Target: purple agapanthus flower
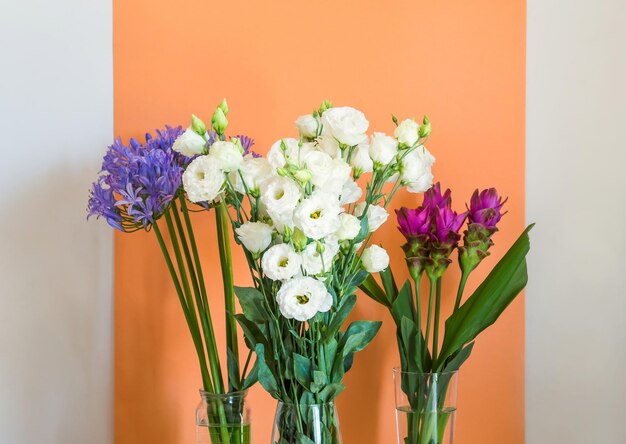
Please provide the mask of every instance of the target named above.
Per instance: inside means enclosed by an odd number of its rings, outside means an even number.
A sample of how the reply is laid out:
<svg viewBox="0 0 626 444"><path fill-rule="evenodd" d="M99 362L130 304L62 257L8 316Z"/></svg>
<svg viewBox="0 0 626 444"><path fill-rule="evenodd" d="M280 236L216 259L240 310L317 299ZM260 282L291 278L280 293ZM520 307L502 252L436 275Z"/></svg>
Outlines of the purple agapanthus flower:
<svg viewBox="0 0 626 444"><path fill-rule="evenodd" d="M396 213L398 224L398 229L408 241L418 238L420 236L427 236L430 232L432 221L429 209L421 207L414 209L410 209L403 207L396 211Z"/></svg>
<svg viewBox="0 0 626 444"><path fill-rule="evenodd" d="M440 245L447 245L453 248L456 246L460 237L459 231L463 224L468 214L467 212L460 214L458 214L450 208L446 207L438 207L436 211L434 229L431 234L432 240Z"/></svg>
<svg viewBox="0 0 626 444"><path fill-rule="evenodd" d="M495 188L491 188L480 191L475 190L470 200L469 213L468 219L470 224L478 224L488 229L493 230L504 214L501 210L508 198L503 200Z"/></svg>
<svg viewBox="0 0 626 444"><path fill-rule="evenodd" d="M177 137L184 132L182 127L172 127L166 126L164 130L156 130L156 135L146 134L144 145L131 137L128 145L124 145L119 137L108 149L104 157L101 171L97 181L92 185L88 205L88 216L102 217L113 227L122 231L132 231L142 228L147 229L163 214L182 185L182 174L191 159L173 151L172 146Z"/></svg>

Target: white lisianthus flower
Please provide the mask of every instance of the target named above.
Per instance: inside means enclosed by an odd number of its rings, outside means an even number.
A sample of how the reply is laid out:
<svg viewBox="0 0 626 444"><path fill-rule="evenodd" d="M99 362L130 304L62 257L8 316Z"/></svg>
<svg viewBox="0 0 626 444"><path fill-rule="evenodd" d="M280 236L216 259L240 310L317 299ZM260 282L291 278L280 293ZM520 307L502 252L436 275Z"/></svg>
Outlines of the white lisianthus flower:
<svg viewBox="0 0 626 444"><path fill-rule="evenodd" d="M333 300L332 296L328 291L323 283L314 278L306 276L307 277L296 277L283 283L276 296L277 302L282 315L288 319L295 319L301 322L307 321L313 317L319 312L327 312L331 308Z"/></svg>
<svg viewBox="0 0 626 444"><path fill-rule="evenodd" d="M278 229L282 230L285 225L293 227L293 213L301 198L301 191L297 184L287 177L276 176L264 181L261 185L261 201L263 208L271 218Z"/></svg>
<svg viewBox="0 0 626 444"><path fill-rule="evenodd" d="M318 121L311 115L304 115L299 117L295 122L295 124L301 136L301 137L311 139L315 138L317 134L318 125Z"/></svg>
<svg viewBox="0 0 626 444"><path fill-rule="evenodd" d="M236 236L246 249L252 253L257 254L262 252L268 248L272 240L272 235L274 231L271 226L261 222L247 222L235 229Z"/></svg>
<svg viewBox="0 0 626 444"><path fill-rule="evenodd" d="M333 158L340 156L341 150L339 144L335 138L331 134L327 133L319 136L316 140L316 146L321 150L326 153Z"/></svg>
<svg viewBox="0 0 626 444"><path fill-rule="evenodd" d="M369 152L370 149L366 141L359 144L352 154L350 161L351 165L357 174L358 175L365 173L373 172L373 162Z"/></svg>
<svg viewBox="0 0 626 444"><path fill-rule="evenodd" d="M225 177L219 163L213 156L206 155L195 158L187 167L182 177L183 186L189 200L194 203L203 202L211 202L215 200L221 192L224 182Z"/></svg>
<svg viewBox="0 0 626 444"><path fill-rule="evenodd" d="M266 276L272 280L285 280L293 277L300 273L301 259L300 255L296 252L291 245L282 243L272 246L264 253L261 259L261 266Z"/></svg>
<svg viewBox="0 0 626 444"><path fill-rule="evenodd" d="M383 224L384 224L389 216L388 212L383 207L376 205L369 205L367 212L368 228L369 232L373 232L377 230ZM356 206L355 211L356 216L362 216L366 203L362 202Z"/></svg>
<svg viewBox="0 0 626 444"><path fill-rule="evenodd" d="M232 142L226 141L216 141L211 146L209 151L210 155L216 158L220 164L222 170L226 172L235 171L241 167L243 160L243 156L241 151L237 145Z"/></svg>
<svg viewBox="0 0 626 444"><path fill-rule="evenodd" d="M302 252L302 265L305 271L309 275L317 275L330 270L332 266L335 257L339 251L339 247L337 241L326 239L324 244L322 244L322 253L319 252L318 243L316 242L309 243Z"/></svg>
<svg viewBox="0 0 626 444"><path fill-rule="evenodd" d="M389 265L389 258L388 254L385 249L377 245L373 245L365 249L361 255L361 262L367 272L373 273L382 271L386 269Z"/></svg>
<svg viewBox="0 0 626 444"><path fill-rule="evenodd" d="M311 183L317 187L322 187L327 181L333 172L334 163L332 158L325 152L316 150L309 152L304 160L305 165L311 173Z"/></svg>
<svg viewBox="0 0 626 444"><path fill-rule="evenodd" d="M432 169L435 159L433 155L423 146L419 146L409 153L403 158L401 168L401 177L403 182L407 187L407 191L414 193L422 193L429 189L432 185L433 180Z"/></svg>
<svg viewBox="0 0 626 444"><path fill-rule="evenodd" d="M374 132L371 138L369 149L369 154L373 161L383 165L387 165L394 160L398 152L398 142L393 138L381 132Z"/></svg>
<svg viewBox="0 0 626 444"><path fill-rule="evenodd" d="M419 132L419 124L411 119L407 119L402 121L395 130L394 135L397 138L399 143L409 147L413 146L419 139L418 130Z"/></svg>
<svg viewBox="0 0 626 444"><path fill-rule="evenodd" d="M344 160L339 157L332 160L331 169L325 181L320 184L318 188L330 194L337 196L339 191L343 189L343 185L351 179L352 168Z"/></svg>
<svg viewBox="0 0 626 444"><path fill-rule="evenodd" d="M339 215L342 210L336 195L317 190L311 196L304 200L298 205L293 214L294 224L308 237L315 240L321 239L337 231L340 225Z"/></svg>
<svg viewBox="0 0 626 444"><path fill-rule="evenodd" d="M230 179L233 186L236 191L243 194L246 194L246 188L249 193L256 194L260 193L260 184L274 175L274 170L267 160L261 157L255 157L251 154L247 154L243 159L241 167L238 171L234 171L230 173Z"/></svg>
<svg viewBox="0 0 626 444"><path fill-rule="evenodd" d="M334 234L339 241L347 240L351 240L355 238L360 232L361 224L360 220L356 216L346 213L342 213L340 216L340 227Z"/></svg>
<svg viewBox="0 0 626 444"><path fill-rule="evenodd" d="M172 149L188 157L193 157L197 155L205 153L205 148L206 142L204 138L198 134L191 128L187 128L185 132L179 136L174 142Z"/></svg>
<svg viewBox="0 0 626 444"><path fill-rule="evenodd" d="M350 146L354 146L361 142L369 126L369 123L362 112L350 107L336 107L325 110L322 116L322 123L325 131L329 133L338 141L343 144Z"/></svg>
<svg viewBox="0 0 626 444"><path fill-rule="evenodd" d="M353 203L358 201L362 195L362 190L354 180L348 180L343 186L341 190L340 199L340 205L345 205Z"/></svg>
<svg viewBox="0 0 626 444"><path fill-rule="evenodd" d="M302 163L309 152L315 149L313 142L303 143L301 147L298 140L293 138L285 138L274 143L271 147L267 155L267 159L274 168L282 168L289 164L298 166ZM286 148L287 149L283 150L283 141Z"/></svg>

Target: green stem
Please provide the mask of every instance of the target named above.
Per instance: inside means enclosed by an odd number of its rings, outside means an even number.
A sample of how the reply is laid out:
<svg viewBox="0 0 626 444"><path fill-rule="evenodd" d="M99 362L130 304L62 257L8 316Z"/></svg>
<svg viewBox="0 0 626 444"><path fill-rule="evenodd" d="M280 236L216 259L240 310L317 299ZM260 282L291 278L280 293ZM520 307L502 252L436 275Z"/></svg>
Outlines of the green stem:
<svg viewBox="0 0 626 444"><path fill-rule="evenodd" d="M217 349L213 326L208 312L208 301L205 303L202 298L201 288L198 284L199 279L191 257L190 249L185 234L180 216L178 212L178 208L174 205L174 210L172 211L182 246L193 288L199 315L205 340L211 374L216 392L222 394L224 391L219 355ZM189 229L191 226L190 220L187 225L189 234L189 239L196 257L197 251L194 234ZM185 211L184 213L186 221L189 217ZM196 266L200 265L199 257L196 262ZM202 271L197 270L198 274ZM183 196L180 200L184 200Z"/></svg>
<svg viewBox="0 0 626 444"><path fill-rule="evenodd" d="M236 311L235 302L234 284L230 243L228 226L229 222L226 206L222 201L219 206L215 208L215 214L217 226L217 234L224 292L226 315L226 342L228 350L230 350L236 369L236 374L239 375L240 368L238 347L237 330L237 326L234 316ZM240 381L236 381L238 386Z"/></svg>
<svg viewBox="0 0 626 444"><path fill-rule="evenodd" d="M439 334L440 312L442 285L442 279L438 278L436 282L436 290L435 313L434 325L433 346L433 353L432 358L433 368L437 368L435 366L437 360L438 350Z"/></svg>
<svg viewBox="0 0 626 444"><path fill-rule="evenodd" d="M204 352L199 332L193 318L191 316L184 293L174 267L172 260L157 223L153 223L153 228L164 257L173 282L186 319L199 360L204 390L214 393L214 389L210 378L206 364Z"/></svg>
<svg viewBox="0 0 626 444"><path fill-rule="evenodd" d="M454 311L458 310L461 304L461 302L465 286L469 276L469 273L463 272L461 278L458 289L455 303L454 307Z"/></svg>
<svg viewBox="0 0 626 444"><path fill-rule="evenodd" d="M433 302L435 290L435 282L433 279L429 279L430 285L429 299L427 317L427 322L425 334L424 351L423 362L426 358L426 350L427 352L429 342L431 325L432 311ZM424 366L424 372L426 372L426 366Z"/></svg>
<svg viewBox="0 0 626 444"><path fill-rule="evenodd" d="M418 356L423 356L422 345L421 314L421 301L420 288L421 278L419 277L413 280L415 289L415 306L411 307L414 316L414 320L417 330L417 348Z"/></svg>

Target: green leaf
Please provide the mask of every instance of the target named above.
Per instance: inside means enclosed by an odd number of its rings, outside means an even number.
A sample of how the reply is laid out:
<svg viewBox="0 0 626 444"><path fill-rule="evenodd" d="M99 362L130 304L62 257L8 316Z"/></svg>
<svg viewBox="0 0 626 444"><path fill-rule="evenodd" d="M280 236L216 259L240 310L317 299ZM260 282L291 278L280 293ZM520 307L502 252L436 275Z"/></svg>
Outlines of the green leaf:
<svg viewBox="0 0 626 444"><path fill-rule="evenodd" d="M291 356L293 356L293 362L294 374L295 378L305 389L309 390L310 385L312 381L311 363L309 359L299 354L295 353Z"/></svg>
<svg viewBox="0 0 626 444"><path fill-rule="evenodd" d="M341 303L338 310L334 314L333 318L325 334L326 341L335 337L335 336L356 304L356 295L352 294L342 299Z"/></svg>
<svg viewBox="0 0 626 444"><path fill-rule="evenodd" d="M413 301L412 288L411 283L407 280L398 294L391 307L391 313L398 328L400 328L403 317L413 320L415 317Z"/></svg>
<svg viewBox="0 0 626 444"><path fill-rule="evenodd" d="M526 229L493 269L477 289L458 310L453 313L445 322L445 333L440 356L436 365L438 371L448 358L460 349L464 345L474 340L478 334L494 323L502 313L526 285L528 278L525 258L530 248L528 233L534 225L530 225Z"/></svg>
<svg viewBox="0 0 626 444"><path fill-rule="evenodd" d="M317 370L313 370L313 381L311 385L310 384L310 389L312 393L316 393L323 389L328 383L328 378L324 372Z"/></svg>
<svg viewBox="0 0 626 444"><path fill-rule="evenodd" d="M384 291L377 282L374 277L370 273L367 277L359 287L364 293L375 301L389 308L392 306L388 299Z"/></svg>
<svg viewBox="0 0 626 444"><path fill-rule="evenodd" d="M363 214L360 221L361 223L360 231L359 232L352 242L353 245L363 241L367 236L369 233L368 219L366 214Z"/></svg>
<svg viewBox="0 0 626 444"><path fill-rule="evenodd" d="M421 360L422 353L421 348L418 350L418 336L417 327L411 319L403 316L401 322L400 329L400 333L404 347L404 360L407 366L406 371L413 372L423 372Z"/></svg>
<svg viewBox="0 0 626 444"><path fill-rule="evenodd" d="M258 380L258 359L255 359L255 362L252 368L249 372L242 384L242 390L248 389L249 388L253 386Z"/></svg>
<svg viewBox="0 0 626 444"><path fill-rule="evenodd" d="M241 384L239 372L238 362L231 349L227 347L227 367L228 377L229 389L239 391L241 390Z"/></svg>
<svg viewBox="0 0 626 444"><path fill-rule="evenodd" d="M387 300L391 301L395 300L398 294L398 290L390 265L386 269L380 272L381 279L386 295Z"/></svg>
<svg viewBox="0 0 626 444"><path fill-rule="evenodd" d="M380 321L368 321L363 320L352 322L344 334L339 344L339 348L341 351L343 358L349 354L363 350L373 339L379 330L382 324Z"/></svg>
<svg viewBox="0 0 626 444"><path fill-rule="evenodd" d="M252 321L248 319L242 314L236 314L235 317L241 328L247 340L248 344L251 349L255 349L257 344L262 344L267 347L268 342L265 336L257 325Z"/></svg>
<svg viewBox="0 0 626 444"><path fill-rule="evenodd" d="M258 370L258 379L260 383L267 392L276 399L280 399L280 395L278 387L277 379L268 365L265 357L264 346L261 344L257 344L255 350L257 356Z"/></svg>
<svg viewBox="0 0 626 444"><path fill-rule="evenodd" d="M364 270L360 270L353 276L350 282L349 287L356 287L360 286L369 275L370 275L368 271Z"/></svg>
<svg viewBox="0 0 626 444"><path fill-rule="evenodd" d="M257 323L266 323L270 318L264 305L265 301L262 293L254 288L244 287L235 287L235 292L238 298L244 314L247 319Z"/></svg>
<svg viewBox="0 0 626 444"><path fill-rule="evenodd" d="M319 399L321 403L326 403L331 401L337 397L345 388L345 385L342 383L333 383L326 386L319 394Z"/></svg>

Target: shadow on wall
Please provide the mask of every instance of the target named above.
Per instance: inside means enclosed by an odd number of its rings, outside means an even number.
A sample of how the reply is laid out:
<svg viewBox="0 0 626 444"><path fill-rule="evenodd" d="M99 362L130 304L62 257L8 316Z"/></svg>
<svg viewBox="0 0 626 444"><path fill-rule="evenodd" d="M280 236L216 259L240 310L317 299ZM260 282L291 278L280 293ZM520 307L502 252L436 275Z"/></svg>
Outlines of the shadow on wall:
<svg viewBox="0 0 626 444"><path fill-rule="evenodd" d="M0 280L2 284L0 306L0 442L112 443L112 350L112 231L98 222L87 224L85 211L89 184L94 176L94 169L73 170L69 167L15 179L13 189L6 190L1 199L0 231L2 238L0 253Z"/></svg>

